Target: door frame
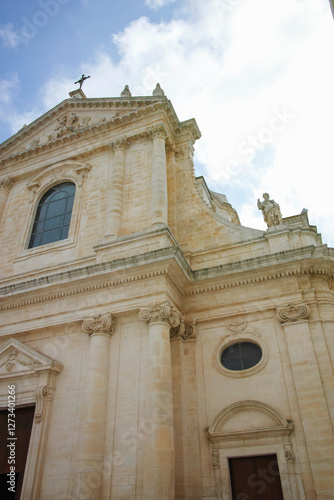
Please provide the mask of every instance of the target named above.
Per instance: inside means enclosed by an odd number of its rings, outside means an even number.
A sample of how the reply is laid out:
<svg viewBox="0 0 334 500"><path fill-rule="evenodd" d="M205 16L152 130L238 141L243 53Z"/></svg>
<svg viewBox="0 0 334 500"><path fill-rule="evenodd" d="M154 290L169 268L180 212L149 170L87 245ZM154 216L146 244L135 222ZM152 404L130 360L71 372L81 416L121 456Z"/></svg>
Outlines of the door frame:
<svg viewBox="0 0 334 500"><path fill-rule="evenodd" d="M15 384L15 407L35 406L35 412L32 427L20 500L38 500L40 491L48 431L51 414L51 407L55 392L56 378L63 368L60 363L41 354L13 338L11 338L0 347L0 409L5 411L8 407L8 386Z"/></svg>
<svg viewBox="0 0 334 500"><path fill-rule="evenodd" d="M294 454L291 436L295 427L279 411L264 403L252 400L248 400L235 403L225 408L217 415L207 431L207 436L211 442L212 456L212 463L216 480L217 496L218 500L232 500L232 494L229 464L228 459L261 455L276 455L278 464L284 500L306 500L305 494L298 465ZM254 417L254 411L265 417L263 421L268 421L271 425L265 425L256 429L238 429L238 416L246 412ZM230 425L235 421L235 429ZM224 428L227 423L226 430Z"/></svg>

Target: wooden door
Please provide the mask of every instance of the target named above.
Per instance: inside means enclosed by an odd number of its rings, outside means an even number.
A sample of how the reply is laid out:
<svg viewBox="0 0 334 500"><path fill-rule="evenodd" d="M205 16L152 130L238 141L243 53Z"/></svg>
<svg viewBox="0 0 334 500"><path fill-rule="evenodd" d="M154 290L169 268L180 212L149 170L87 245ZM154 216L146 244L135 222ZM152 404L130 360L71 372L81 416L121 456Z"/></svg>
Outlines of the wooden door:
<svg viewBox="0 0 334 500"><path fill-rule="evenodd" d="M0 411L0 496L1 500L19 500L22 486L24 472L28 451L35 407L15 408L15 419L10 416L11 422L15 420L15 427L14 436L8 435L8 410ZM9 479L10 466L15 467L15 491L14 493L9 490L10 484L8 483ZM15 446L10 446L11 443L15 443Z"/></svg>
<svg viewBox="0 0 334 500"><path fill-rule="evenodd" d="M233 500L284 500L277 461L276 455L267 455L263 456L245 457L229 459L232 493Z"/></svg>

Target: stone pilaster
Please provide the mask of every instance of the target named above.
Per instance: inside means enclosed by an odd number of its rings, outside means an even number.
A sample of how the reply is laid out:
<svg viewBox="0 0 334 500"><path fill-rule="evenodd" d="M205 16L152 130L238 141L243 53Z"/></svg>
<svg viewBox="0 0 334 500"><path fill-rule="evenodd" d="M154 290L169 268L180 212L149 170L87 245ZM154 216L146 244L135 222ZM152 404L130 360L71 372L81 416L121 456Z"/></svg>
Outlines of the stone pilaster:
<svg viewBox="0 0 334 500"><path fill-rule="evenodd" d="M111 236L119 236L121 228L123 211L124 187L125 164L126 154L126 150L129 145L129 140L125 137L112 143L112 147L114 152L114 157L111 178L111 186L109 194L106 224L106 237Z"/></svg>
<svg viewBox="0 0 334 500"><path fill-rule="evenodd" d="M180 321L180 313L166 300L165 302L154 304L141 308L139 316L148 323L148 350L145 416L148 420L154 420L154 425L146 443L143 485L143 499L148 500L157 500L161 499L172 500L175 496L175 464L172 389L171 355L170 344L170 327L177 327Z"/></svg>
<svg viewBox="0 0 334 500"><path fill-rule="evenodd" d="M203 497L200 444L198 430L200 425L199 418L199 408L196 365L196 327L195 322L186 323L181 319L179 327L171 329L171 344L173 387L173 400L175 436L175 466L176 498L191 498L198 499Z"/></svg>
<svg viewBox="0 0 334 500"><path fill-rule="evenodd" d="M14 184L13 180L8 177L4 178L5 179L0 180L0 219L1 221L2 216L8 196L9 193Z"/></svg>
<svg viewBox="0 0 334 500"><path fill-rule="evenodd" d="M103 315L98 314L90 318L83 318L82 330L90 335L90 345L89 360L87 370L87 382L83 415L83 421L77 458L77 465L75 491L75 498L89 500L101 500L102 473L104 457L107 401L109 368L110 339L114 332L115 318L108 313Z"/></svg>
<svg viewBox="0 0 334 500"><path fill-rule="evenodd" d="M166 156L165 143L167 135L165 127L163 123L162 123L149 130L149 134L151 137L153 142L152 159L151 193L151 225L155 225L160 224L167 225L168 213L167 182L167 171Z"/></svg>
<svg viewBox="0 0 334 500"><path fill-rule="evenodd" d="M323 500L332 497L334 489L334 477L332 473L334 469L334 439L333 430L322 379L312 337L312 333L309 323L311 310L307 304L289 304L286 308L277 310L278 319L282 325L285 333L296 391L297 399L301 415L304 431L307 438L307 445L317 498Z"/></svg>

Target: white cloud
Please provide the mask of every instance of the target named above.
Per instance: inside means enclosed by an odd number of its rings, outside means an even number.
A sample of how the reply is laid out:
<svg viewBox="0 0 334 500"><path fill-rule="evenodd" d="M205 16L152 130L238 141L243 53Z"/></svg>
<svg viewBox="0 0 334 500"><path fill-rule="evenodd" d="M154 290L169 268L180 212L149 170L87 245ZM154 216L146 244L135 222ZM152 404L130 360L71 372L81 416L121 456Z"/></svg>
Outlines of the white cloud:
<svg viewBox="0 0 334 500"><path fill-rule="evenodd" d="M6 79L0 80L0 100L2 103L6 103L10 102L13 97L13 93L14 95L19 89L19 79L17 74L15 73L14 73L9 75Z"/></svg>
<svg viewBox="0 0 334 500"><path fill-rule="evenodd" d="M177 0L145 0L145 5L155 10L156 10L164 6L175 2Z"/></svg>
<svg viewBox="0 0 334 500"><path fill-rule="evenodd" d="M3 47L4 46L8 48L15 49L21 42L22 44L22 38L14 29L13 25L12 24L8 24L0 28L0 37L2 40Z"/></svg>

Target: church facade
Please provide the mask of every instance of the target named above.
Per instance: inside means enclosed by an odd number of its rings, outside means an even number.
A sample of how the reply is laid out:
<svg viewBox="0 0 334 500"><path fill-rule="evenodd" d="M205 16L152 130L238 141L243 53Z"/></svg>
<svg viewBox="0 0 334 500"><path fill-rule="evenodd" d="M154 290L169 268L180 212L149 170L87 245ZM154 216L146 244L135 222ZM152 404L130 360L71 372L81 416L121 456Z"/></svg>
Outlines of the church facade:
<svg viewBox="0 0 334 500"><path fill-rule="evenodd" d="M195 119L180 122L171 103L158 84L151 97L133 97L127 86L117 98L86 98L81 89L0 145L0 239L1 243L0 314L0 363L1 497L25 500L193 499L220 500L325 500L334 499L334 305L333 288L334 250L324 245L316 227L309 224L307 212L283 218L278 205L266 194L259 204L269 228L263 231L242 226L237 214L224 195L210 191L202 177L195 178L192 148L201 135Z"/></svg>

